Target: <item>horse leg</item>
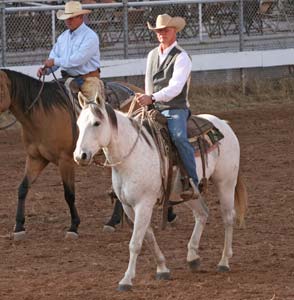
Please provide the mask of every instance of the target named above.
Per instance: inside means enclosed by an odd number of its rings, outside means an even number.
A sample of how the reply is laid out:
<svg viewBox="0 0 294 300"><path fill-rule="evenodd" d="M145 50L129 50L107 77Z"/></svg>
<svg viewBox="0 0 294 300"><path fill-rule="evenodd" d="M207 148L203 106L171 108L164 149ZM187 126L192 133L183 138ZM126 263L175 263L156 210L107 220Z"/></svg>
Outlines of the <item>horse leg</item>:
<svg viewBox="0 0 294 300"><path fill-rule="evenodd" d="M147 207L139 205L134 208L126 205L123 205L124 210L127 215L134 224L132 236L129 245L129 249L130 255L128 267L126 272L124 276L119 283L118 290L123 291L131 290L132 286L132 280L135 276L137 258L140 252L145 234L150 223L153 209L151 207ZM142 200L142 204L146 199Z"/></svg>
<svg viewBox="0 0 294 300"><path fill-rule="evenodd" d="M193 213L195 219L195 223L194 227L188 246L187 261L190 268L192 272L194 272L198 270L200 266L200 257L198 253L200 241L203 232L208 216L208 209L206 205L202 196L199 197L199 198L188 201L187 204L191 209Z"/></svg>
<svg viewBox="0 0 294 300"><path fill-rule="evenodd" d="M218 265L218 271L225 272L230 270L229 264L229 260L233 255L232 247L233 233L233 226L235 214L234 205L234 196L235 182L229 181L218 185L222 217L224 225L225 231L224 249L223 250L221 259Z"/></svg>
<svg viewBox="0 0 294 300"><path fill-rule="evenodd" d="M115 203L111 218L109 220L104 226L103 229L104 232L113 232L116 230L115 226L119 224L121 221L123 210L121 202L119 200L115 194L114 199L115 197ZM169 224L172 224L176 222L177 216L174 212L172 207L171 205L168 209L168 211L167 220Z"/></svg>
<svg viewBox="0 0 294 300"><path fill-rule="evenodd" d="M157 267L156 279L161 280L163 279L166 280L170 279L170 271L166 266L166 262L165 258L158 245L152 228L151 226L148 226L145 237L145 240L150 250L154 256L156 261ZM132 223L134 220L134 213L132 209L127 215L131 217ZM170 213L173 213L172 209Z"/></svg>
<svg viewBox="0 0 294 300"><path fill-rule="evenodd" d="M161 279L169 279L170 277L170 270L166 267L166 263L165 258L158 245L152 228L153 227L149 226L146 231L145 240L155 258L157 266L157 271L156 278L160 280ZM125 208L126 213L131 220L133 223L134 221L134 213L133 209L129 209L129 207ZM170 210L170 214L174 214L174 216L176 216L173 212L173 210ZM117 202L121 203L118 199Z"/></svg>
<svg viewBox="0 0 294 300"><path fill-rule="evenodd" d="M75 205L75 187L74 183L75 177L74 164L70 161L64 160L59 162L59 168L63 183L64 191L64 196L67 203L69 207L71 216L71 225L69 229L66 234L66 238L71 239L79 238L78 237L78 227L80 223L80 219Z"/></svg>
<svg viewBox="0 0 294 300"><path fill-rule="evenodd" d="M122 214L123 210L121 202L119 200L115 194L114 199L115 197L115 203L113 212L111 217L109 221L104 225L103 230L103 231L108 232L114 232L115 230L115 226L119 224L121 221Z"/></svg>
<svg viewBox="0 0 294 300"><path fill-rule="evenodd" d="M145 239L151 251L155 258L157 266L156 277L156 279L161 280L166 280L170 279L170 271L166 266L166 262L165 258L158 245L152 228L153 227L149 226L146 232Z"/></svg>
<svg viewBox="0 0 294 300"><path fill-rule="evenodd" d="M34 159L31 157L27 157L26 162L25 170L25 174L21 183L18 189L18 200L16 216L16 222L13 235L15 240L21 240L25 238L25 226L24 228L25 220L25 203L26 197L31 186L35 181L43 169L48 165L48 161L43 159Z"/></svg>

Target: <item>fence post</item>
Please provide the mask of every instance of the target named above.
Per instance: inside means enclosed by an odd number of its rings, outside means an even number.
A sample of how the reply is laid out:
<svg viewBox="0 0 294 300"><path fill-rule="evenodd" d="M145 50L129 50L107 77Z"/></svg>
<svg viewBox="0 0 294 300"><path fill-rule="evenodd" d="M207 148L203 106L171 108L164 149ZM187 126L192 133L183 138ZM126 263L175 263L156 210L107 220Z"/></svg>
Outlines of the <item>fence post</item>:
<svg viewBox="0 0 294 300"><path fill-rule="evenodd" d="M124 42L124 58L127 59L128 57L128 0L123 0L123 24Z"/></svg>
<svg viewBox="0 0 294 300"><path fill-rule="evenodd" d="M244 13L243 0L239 0L239 50L240 52L244 51L244 37L243 33L244 21ZM242 91L242 92L245 96L246 90L246 76L244 68L241 68L240 71L240 76Z"/></svg>
<svg viewBox="0 0 294 300"><path fill-rule="evenodd" d="M4 0L0 0L0 24L2 29L1 30L1 49L2 47L1 56L1 67L5 67L6 63L6 34L5 10L5 4Z"/></svg>
<svg viewBox="0 0 294 300"><path fill-rule="evenodd" d="M56 42L56 28L55 24L56 24L55 14L55 10L52 10L51 13L51 23L52 29L51 27L52 33L52 45L53 47Z"/></svg>
<svg viewBox="0 0 294 300"><path fill-rule="evenodd" d="M244 49L244 38L243 34L244 20L244 15L243 0L239 0L239 51L243 51Z"/></svg>
<svg viewBox="0 0 294 300"><path fill-rule="evenodd" d="M202 17L202 2L200 2L199 4L198 2L198 6L199 22L198 20L199 24L199 39L201 43L203 39L203 33L202 35L203 30Z"/></svg>

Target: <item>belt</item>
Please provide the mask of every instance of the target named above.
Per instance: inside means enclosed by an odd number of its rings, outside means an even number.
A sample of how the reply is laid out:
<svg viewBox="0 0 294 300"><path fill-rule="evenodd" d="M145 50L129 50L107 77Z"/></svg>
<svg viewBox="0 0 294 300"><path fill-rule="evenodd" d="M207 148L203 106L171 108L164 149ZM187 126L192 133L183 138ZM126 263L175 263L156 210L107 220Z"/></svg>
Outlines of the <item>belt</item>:
<svg viewBox="0 0 294 300"><path fill-rule="evenodd" d="M100 68L97 69L97 70L90 72L86 74L81 75L81 77L85 78L90 77L95 77L100 78Z"/></svg>
<svg viewBox="0 0 294 300"><path fill-rule="evenodd" d="M91 77L95 77L100 78L100 68L96 69L98 70L92 71L86 74L76 75L74 76L67 73L66 71L62 70L61 71L61 76L64 78L72 77L73 78L81 77L84 78Z"/></svg>

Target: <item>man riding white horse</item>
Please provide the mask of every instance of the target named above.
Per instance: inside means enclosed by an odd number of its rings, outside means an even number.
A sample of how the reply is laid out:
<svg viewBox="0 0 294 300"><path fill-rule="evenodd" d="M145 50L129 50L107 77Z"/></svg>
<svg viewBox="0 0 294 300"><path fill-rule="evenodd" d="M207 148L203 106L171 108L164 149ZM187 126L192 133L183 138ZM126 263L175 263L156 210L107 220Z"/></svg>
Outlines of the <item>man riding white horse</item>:
<svg viewBox="0 0 294 300"><path fill-rule="evenodd" d="M159 46L149 52L147 59L147 67L145 79L145 94L137 94L137 100L142 106L153 105L158 110L167 118L168 129L172 140L178 151L182 163L189 177L190 189L184 191L181 195L183 199L196 198L199 196L198 183L199 183L196 171L196 165L194 155L194 148L190 143L187 136L187 121L190 115L188 96L189 81L192 65L190 57L177 43L176 38L176 34L184 28L186 23L184 19L180 17L172 17L167 14L158 15L155 28L148 23L148 28L156 33L159 42Z"/></svg>

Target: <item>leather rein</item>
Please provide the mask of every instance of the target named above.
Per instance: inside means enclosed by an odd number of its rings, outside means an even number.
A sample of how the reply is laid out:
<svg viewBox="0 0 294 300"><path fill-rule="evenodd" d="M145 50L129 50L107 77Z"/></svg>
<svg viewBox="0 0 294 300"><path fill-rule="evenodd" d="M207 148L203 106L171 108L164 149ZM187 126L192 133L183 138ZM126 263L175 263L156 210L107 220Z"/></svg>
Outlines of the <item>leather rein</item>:
<svg viewBox="0 0 294 300"><path fill-rule="evenodd" d="M25 112L28 113L30 113L29 112L37 102L39 99L44 88L45 80L46 73L45 75L45 73L40 77L39 78L40 81L42 77L42 83L39 91L37 95L29 106L27 107ZM51 74L53 75L54 80L57 84L60 90L61 90L65 97L68 97L64 91L64 90L60 84L60 83L56 77L55 73L53 72L52 68L48 68L51 70ZM44 67L43 69L45 69Z"/></svg>

